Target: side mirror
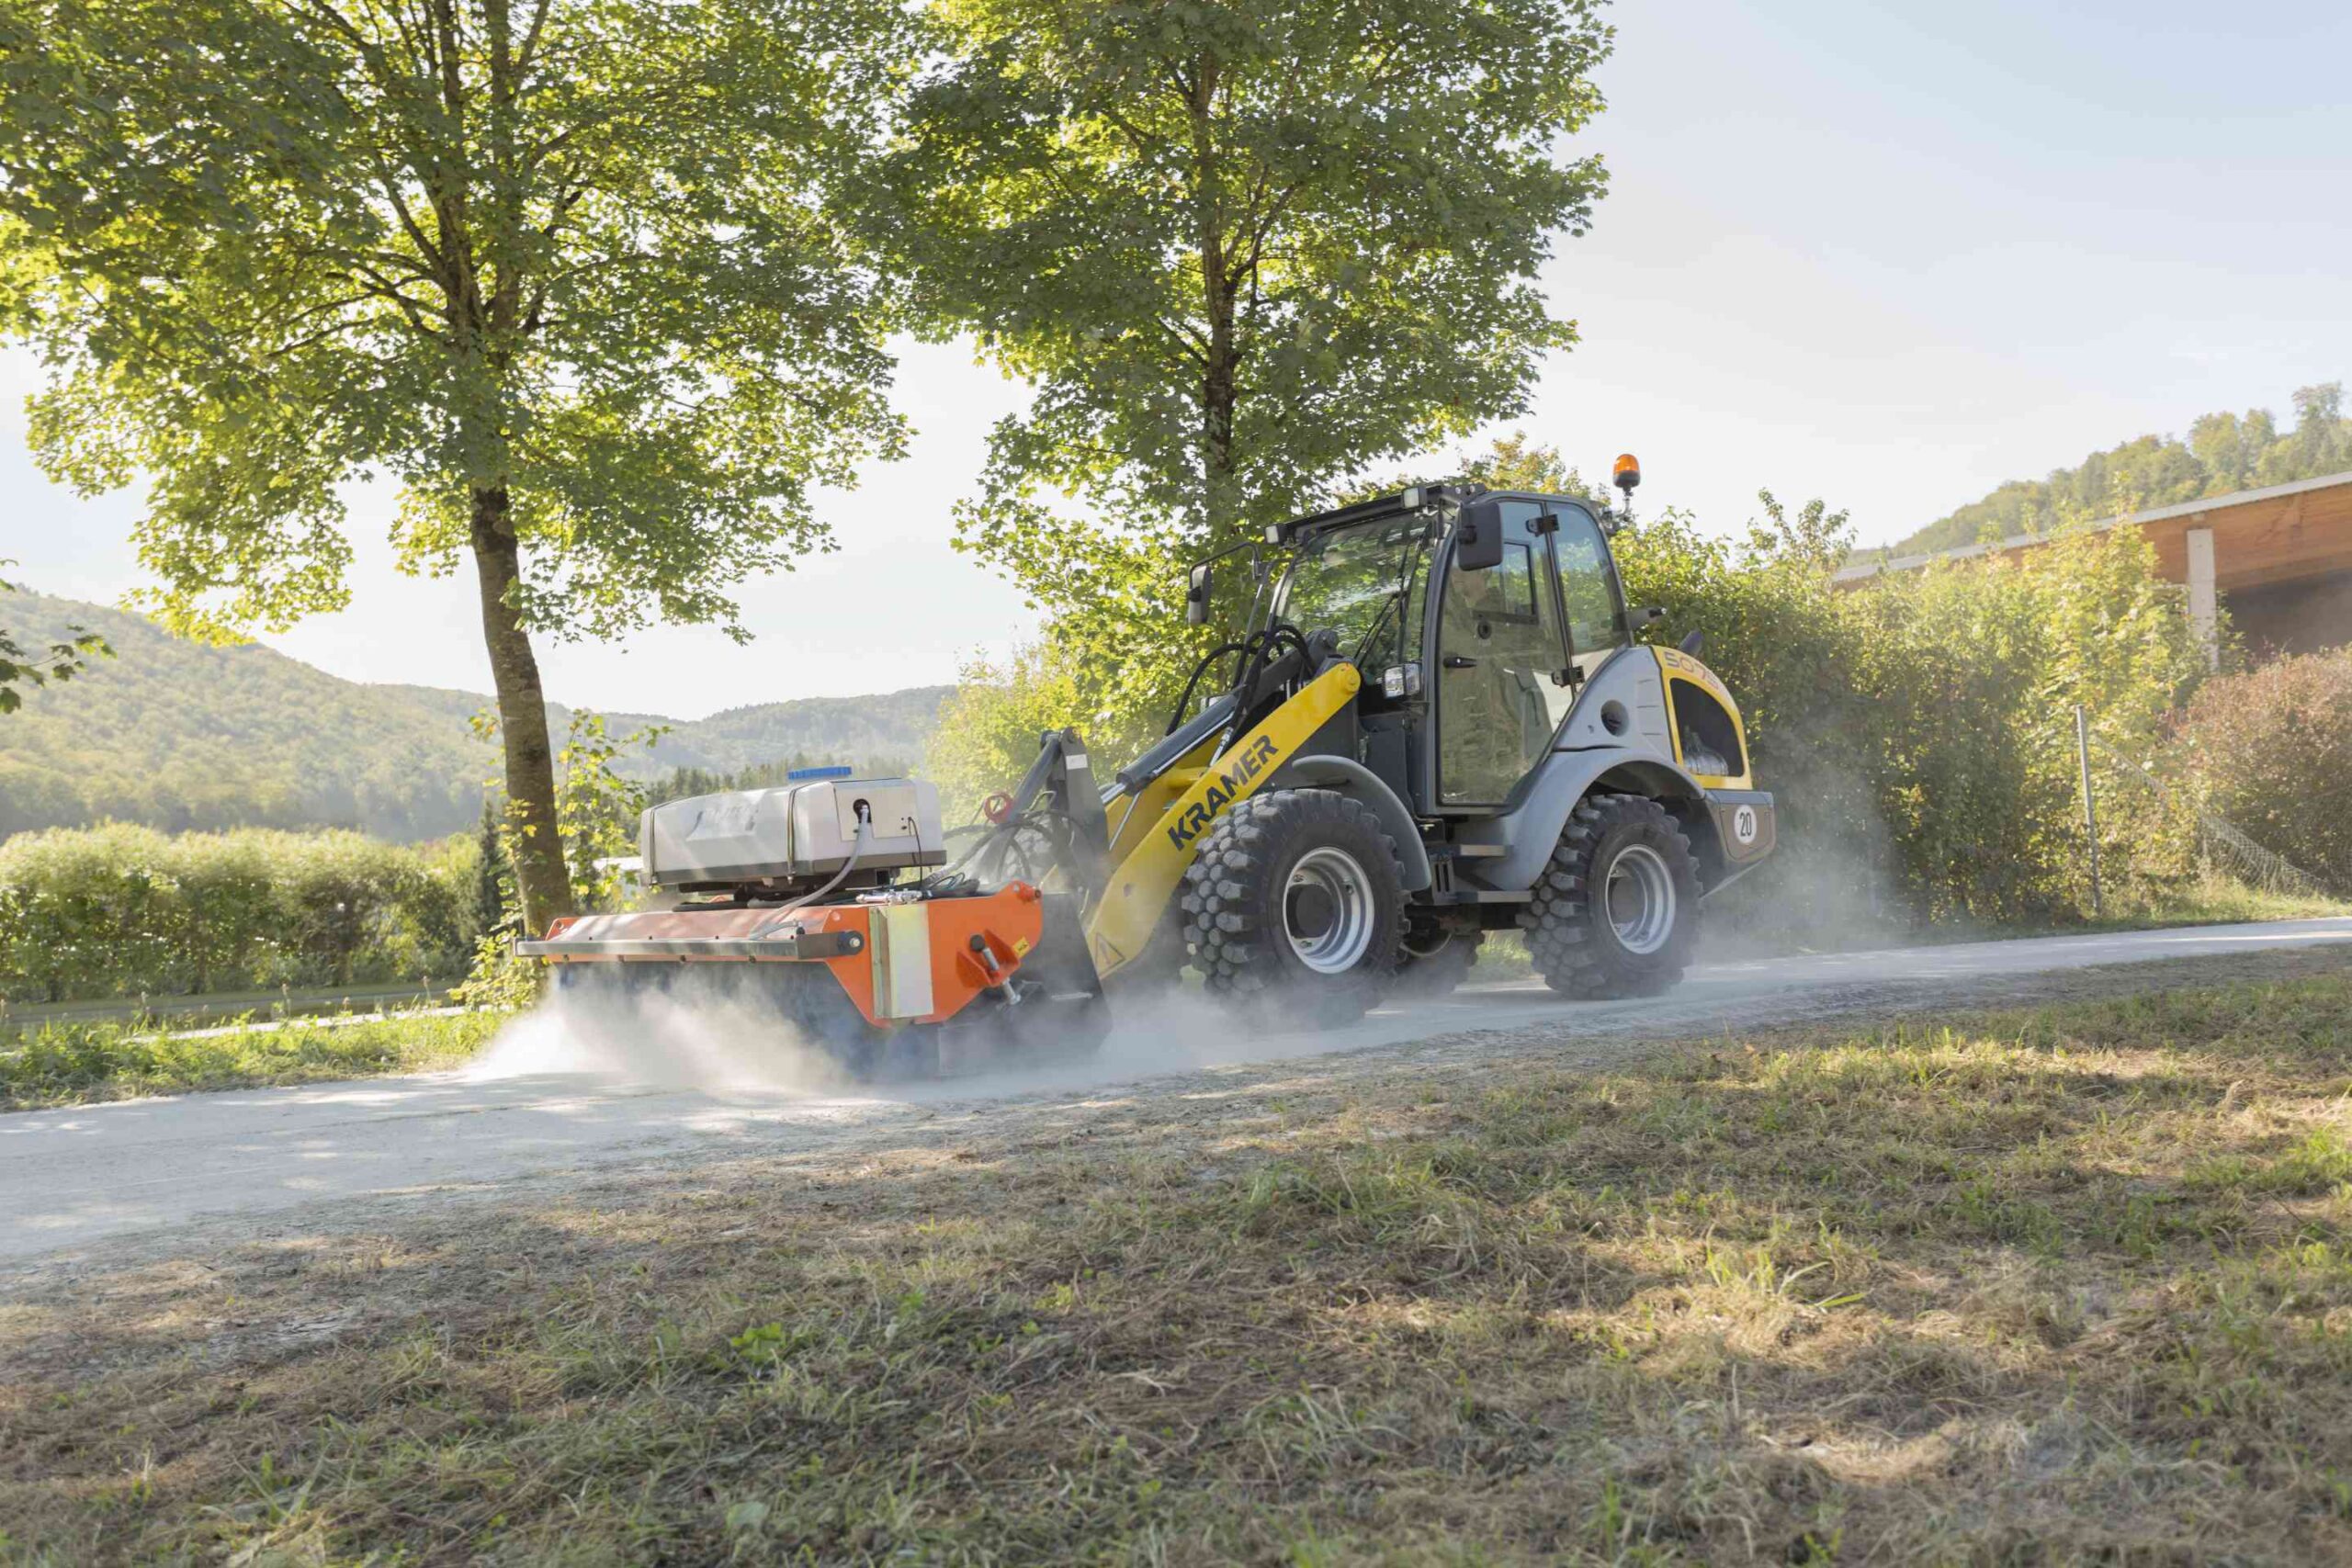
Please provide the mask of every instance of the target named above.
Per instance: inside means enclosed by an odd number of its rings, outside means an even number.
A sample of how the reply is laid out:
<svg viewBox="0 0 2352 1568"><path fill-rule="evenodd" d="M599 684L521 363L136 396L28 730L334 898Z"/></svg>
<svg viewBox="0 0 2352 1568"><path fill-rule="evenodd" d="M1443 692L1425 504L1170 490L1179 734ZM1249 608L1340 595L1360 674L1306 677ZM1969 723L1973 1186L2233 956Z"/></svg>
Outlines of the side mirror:
<svg viewBox="0 0 2352 1568"><path fill-rule="evenodd" d="M1476 571L1488 570L1499 565L1503 558L1503 517L1501 502L1492 497L1479 497L1463 503L1457 520L1453 565L1460 570Z"/></svg>
<svg viewBox="0 0 2352 1568"><path fill-rule="evenodd" d="M1205 624L1208 615L1212 569L1209 563L1204 562L1192 568L1189 572L1185 598L1185 618L1188 625L1197 626Z"/></svg>
<svg viewBox="0 0 2352 1568"><path fill-rule="evenodd" d="M1704 644L1704 633L1702 629L1694 628L1685 634L1678 645L1679 651L1688 656L1698 657Z"/></svg>

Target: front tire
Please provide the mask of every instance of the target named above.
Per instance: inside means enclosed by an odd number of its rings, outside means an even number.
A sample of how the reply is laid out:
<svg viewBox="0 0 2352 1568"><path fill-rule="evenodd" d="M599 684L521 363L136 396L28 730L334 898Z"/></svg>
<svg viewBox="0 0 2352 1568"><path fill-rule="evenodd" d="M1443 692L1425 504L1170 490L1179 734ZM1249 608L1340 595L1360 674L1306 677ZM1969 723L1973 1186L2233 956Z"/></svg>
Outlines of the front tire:
<svg viewBox="0 0 2352 1568"><path fill-rule="evenodd" d="M1654 800L1636 795L1597 794L1577 804L1520 921L1535 965L1554 991L1577 998L1617 998L1657 995L1680 981L1697 937L1700 890L1691 846L1675 818Z"/></svg>
<svg viewBox="0 0 2352 1568"><path fill-rule="evenodd" d="M1277 1021L1321 1025L1351 1021L1381 998L1394 978L1401 954L1404 901L1396 848L1372 811L1351 798L1323 789L1274 790L1236 805L1209 832L1186 874L1182 904L1192 960L1210 991Z"/></svg>

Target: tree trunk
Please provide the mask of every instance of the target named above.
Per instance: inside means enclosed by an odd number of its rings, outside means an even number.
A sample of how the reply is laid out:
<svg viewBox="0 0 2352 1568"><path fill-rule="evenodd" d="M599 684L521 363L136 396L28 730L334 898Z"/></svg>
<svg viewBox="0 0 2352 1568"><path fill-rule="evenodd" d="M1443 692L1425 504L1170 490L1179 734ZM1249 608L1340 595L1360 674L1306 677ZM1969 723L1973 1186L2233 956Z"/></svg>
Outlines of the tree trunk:
<svg viewBox="0 0 2352 1568"><path fill-rule="evenodd" d="M1190 102L1195 182L1194 197L1204 312L1208 329L1202 384L1202 502L1208 549L1218 549L1232 542L1227 536L1238 520L1233 442L1238 355L1234 337L1236 281L1230 275L1223 182L1212 114L1219 80L1219 66L1214 56L1200 58Z"/></svg>
<svg viewBox="0 0 2352 1568"><path fill-rule="evenodd" d="M519 548L508 521L508 491L502 486L473 491L471 536L477 567L485 640L492 668L504 752L504 773L513 834L513 858L524 926L533 934L543 933L550 921L573 912L572 897L556 818L554 761L539 672L534 650L512 597L519 583Z"/></svg>

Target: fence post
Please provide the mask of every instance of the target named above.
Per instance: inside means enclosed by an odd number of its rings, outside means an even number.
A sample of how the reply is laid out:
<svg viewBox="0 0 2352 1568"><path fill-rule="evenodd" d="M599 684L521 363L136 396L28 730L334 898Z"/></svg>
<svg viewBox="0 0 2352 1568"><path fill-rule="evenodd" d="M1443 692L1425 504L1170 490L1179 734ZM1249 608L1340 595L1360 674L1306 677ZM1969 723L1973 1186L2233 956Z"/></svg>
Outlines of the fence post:
<svg viewBox="0 0 2352 1568"><path fill-rule="evenodd" d="M2088 732L2086 709L2078 703L2074 709L2085 824L2088 852L2094 919L2103 918L2098 839L2090 761Z"/></svg>

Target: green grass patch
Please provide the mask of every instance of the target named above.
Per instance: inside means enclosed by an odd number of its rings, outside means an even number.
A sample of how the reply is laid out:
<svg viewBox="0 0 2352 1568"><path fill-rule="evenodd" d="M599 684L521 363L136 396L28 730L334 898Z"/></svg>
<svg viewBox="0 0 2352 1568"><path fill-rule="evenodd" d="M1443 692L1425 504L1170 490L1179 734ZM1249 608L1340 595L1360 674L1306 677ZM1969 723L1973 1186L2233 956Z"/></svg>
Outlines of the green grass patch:
<svg viewBox="0 0 2352 1568"><path fill-rule="evenodd" d="M1027 1563L2340 1562L2352 1555L2352 971L2313 977L1720 1041L1632 1069L1573 1072L1525 1057L1317 1083L1304 1066L1215 1095L1049 1115L834 1162L759 1158L581 1205L464 1214L368 1237L303 1236L104 1281L0 1318L0 1522L26 1561Z"/></svg>
<svg viewBox="0 0 2352 1568"><path fill-rule="evenodd" d="M0 1110L10 1111L181 1092L284 1085L427 1070L458 1065L484 1046L508 1016L491 1012L413 1012L353 1019L293 1019L267 1023L249 1019L194 1034L167 1020L42 1023L12 1036L0 1035Z"/></svg>

